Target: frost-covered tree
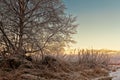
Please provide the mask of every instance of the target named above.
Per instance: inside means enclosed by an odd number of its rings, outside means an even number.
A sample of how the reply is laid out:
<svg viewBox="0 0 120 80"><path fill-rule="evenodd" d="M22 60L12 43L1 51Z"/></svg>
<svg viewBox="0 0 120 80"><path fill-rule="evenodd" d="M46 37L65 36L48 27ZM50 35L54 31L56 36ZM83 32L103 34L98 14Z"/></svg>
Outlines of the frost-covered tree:
<svg viewBox="0 0 120 80"><path fill-rule="evenodd" d="M42 54L42 56L45 52L52 51L55 49L59 48L60 52L69 42L74 42L71 37L71 34L73 34L77 31L75 30L77 26L74 22L75 22L75 18L71 16L65 14L64 9L65 11L65 7L61 0L0 0L0 43L2 48L4 48L4 50L12 54L17 54L22 55L26 53L31 53L40 51Z"/></svg>

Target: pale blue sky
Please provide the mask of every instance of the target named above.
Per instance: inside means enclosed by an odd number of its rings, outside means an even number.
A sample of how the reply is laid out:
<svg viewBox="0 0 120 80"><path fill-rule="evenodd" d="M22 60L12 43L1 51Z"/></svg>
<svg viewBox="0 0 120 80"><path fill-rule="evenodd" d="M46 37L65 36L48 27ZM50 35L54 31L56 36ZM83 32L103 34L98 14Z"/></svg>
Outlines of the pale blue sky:
<svg viewBox="0 0 120 80"><path fill-rule="evenodd" d="M111 49L120 50L120 0L63 0L67 8L67 13L72 14L76 16L77 16L77 23L79 24L78 31L76 35L74 35L74 39L78 42L72 46L75 48L98 48L96 49L104 48Z"/></svg>

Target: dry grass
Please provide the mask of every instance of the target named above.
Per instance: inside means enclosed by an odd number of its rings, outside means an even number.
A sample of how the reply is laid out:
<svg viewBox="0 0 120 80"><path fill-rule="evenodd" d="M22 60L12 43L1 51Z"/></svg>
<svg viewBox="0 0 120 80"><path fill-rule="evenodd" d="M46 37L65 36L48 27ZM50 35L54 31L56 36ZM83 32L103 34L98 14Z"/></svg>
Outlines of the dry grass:
<svg viewBox="0 0 120 80"><path fill-rule="evenodd" d="M93 50L80 50L78 53L78 63L81 65L86 66L84 67L95 68L96 66L99 67L107 67L109 63L110 59L108 54L103 53L99 51Z"/></svg>
<svg viewBox="0 0 120 80"><path fill-rule="evenodd" d="M4 67L0 69L0 80L89 80L95 77L107 75L108 73L106 69L103 67L107 67L108 61L109 61L109 57L107 55L96 52L91 51L87 50L82 51L80 52L76 55L70 55L60 54L56 56L54 55L47 55L42 59L41 59L37 56L32 56L33 60L34 61L31 61L23 60L22 64L20 66L15 69L11 69L9 66L9 64L4 66L5 65L1 66Z"/></svg>

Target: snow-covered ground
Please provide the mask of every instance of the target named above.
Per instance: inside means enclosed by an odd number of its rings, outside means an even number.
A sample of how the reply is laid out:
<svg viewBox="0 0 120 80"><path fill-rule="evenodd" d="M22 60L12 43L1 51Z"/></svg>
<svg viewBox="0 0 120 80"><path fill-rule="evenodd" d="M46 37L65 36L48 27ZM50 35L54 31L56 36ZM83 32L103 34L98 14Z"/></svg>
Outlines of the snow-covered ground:
<svg viewBox="0 0 120 80"><path fill-rule="evenodd" d="M110 72L110 76L114 78L111 80L120 80L120 69L119 69L114 72Z"/></svg>

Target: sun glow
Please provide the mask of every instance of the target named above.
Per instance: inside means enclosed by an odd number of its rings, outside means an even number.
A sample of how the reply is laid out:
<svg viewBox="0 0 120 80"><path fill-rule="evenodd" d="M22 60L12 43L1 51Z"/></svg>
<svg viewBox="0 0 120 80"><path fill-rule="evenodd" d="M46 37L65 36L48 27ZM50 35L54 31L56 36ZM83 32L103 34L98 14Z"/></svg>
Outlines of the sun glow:
<svg viewBox="0 0 120 80"><path fill-rule="evenodd" d="M92 51L106 54L113 54L120 53L120 51L119 50L115 50L105 49L91 49L93 48L89 49L85 48L86 49L74 48L65 48L65 52L63 53L68 54L75 54L82 53L82 51L85 51L92 52Z"/></svg>

